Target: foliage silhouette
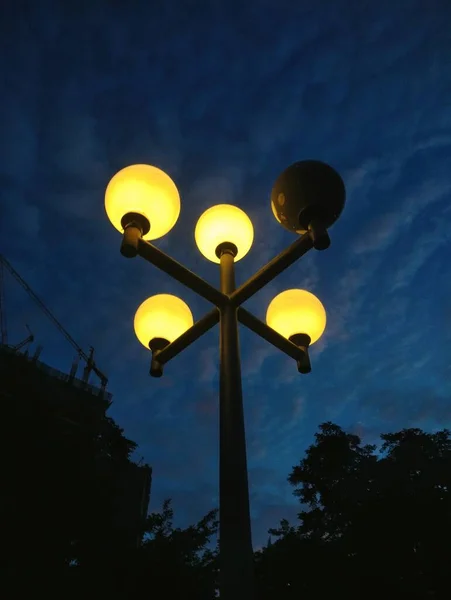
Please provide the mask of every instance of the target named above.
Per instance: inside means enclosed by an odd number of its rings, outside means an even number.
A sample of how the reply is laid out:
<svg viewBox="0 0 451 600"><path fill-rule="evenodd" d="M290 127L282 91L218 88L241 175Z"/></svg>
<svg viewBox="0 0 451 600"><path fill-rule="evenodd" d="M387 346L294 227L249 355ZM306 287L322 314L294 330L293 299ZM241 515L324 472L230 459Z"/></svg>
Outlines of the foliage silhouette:
<svg viewBox="0 0 451 600"><path fill-rule="evenodd" d="M407 598L446 598L451 583L449 573L451 525L451 446L450 433L447 429L434 433L426 433L418 429L405 429L399 432L381 435L382 445L378 450L375 445L362 445L360 437L345 432L337 425L326 423L321 425L315 441L299 464L293 468L288 479L301 503L300 525L294 526L283 520L280 527L270 531L277 539L256 555L260 599L273 598L323 597L339 593L349 598L374 597Z"/></svg>
<svg viewBox="0 0 451 600"><path fill-rule="evenodd" d="M157 588L165 591L161 598L196 598L200 600L211 600L215 598L215 594L217 578L218 554L217 549L211 546L218 529L217 511L211 511L196 524L183 529L173 527L173 511L170 500L165 500L161 514L155 513L150 514L147 521L146 532L141 551L141 560L152 574L152 580ZM145 571L144 576L147 581L148 573Z"/></svg>

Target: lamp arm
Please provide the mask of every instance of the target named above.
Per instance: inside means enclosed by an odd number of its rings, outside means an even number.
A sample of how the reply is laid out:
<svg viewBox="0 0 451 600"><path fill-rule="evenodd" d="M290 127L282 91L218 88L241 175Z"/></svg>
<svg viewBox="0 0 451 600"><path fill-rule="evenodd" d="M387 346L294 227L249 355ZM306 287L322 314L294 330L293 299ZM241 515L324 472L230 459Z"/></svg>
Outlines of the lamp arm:
<svg viewBox="0 0 451 600"><path fill-rule="evenodd" d="M228 300L227 296L208 283L193 272L146 240L139 238L137 245L137 251L140 256L184 285L208 301L219 307L225 304Z"/></svg>
<svg viewBox="0 0 451 600"><path fill-rule="evenodd" d="M219 310L216 308L207 313L203 318L199 320L191 327L176 339L158 352L157 359L162 366L180 353L214 326L219 320Z"/></svg>
<svg viewBox="0 0 451 600"><path fill-rule="evenodd" d="M309 231L304 234L287 248L269 262L230 295L230 301L239 306L251 297L262 288L295 262L302 256L308 252L314 245L312 233Z"/></svg>
<svg viewBox="0 0 451 600"><path fill-rule="evenodd" d="M240 306L237 312L239 321L249 329L295 360L298 361L303 358L304 352L300 347L280 334L249 312Z"/></svg>

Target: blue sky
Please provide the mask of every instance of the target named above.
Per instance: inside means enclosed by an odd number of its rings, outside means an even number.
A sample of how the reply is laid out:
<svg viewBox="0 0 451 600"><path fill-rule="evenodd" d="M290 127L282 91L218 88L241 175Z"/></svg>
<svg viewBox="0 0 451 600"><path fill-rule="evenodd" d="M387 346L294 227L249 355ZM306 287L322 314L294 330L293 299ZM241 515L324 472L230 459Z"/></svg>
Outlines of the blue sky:
<svg viewBox="0 0 451 600"><path fill-rule="evenodd" d="M181 192L182 208L178 224L157 245L215 284L218 270L198 253L192 234L198 217L210 204L235 203L247 212L255 225L255 243L250 253L236 266L239 283L294 240L273 218L268 199L276 175L296 160L311 158L327 161L341 173L347 188L347 205L341 218L330 231L333 246L326 252L309 254L249 302L248 307L262 318L273 295L292 286L306 288L320 297L329 315L326 335L311 350L313 373L300 377L293 362L244 329L241 336L250 483L255 546L267 539L266 529L298 511L285 478L311 442L318 424L330 419L372 441L381 433L412 425L430 429L451 426L451 272L450 268L451 212L451 6L447 0L356 1L352 0L145 1L26 2L6 0L0 27L0 72L2 85L0 119L0 249L83 347L95 346L98 365L109 375L114 401L111 413L155 470L150 509L157 510L165 497L172 497L180 525L193 521L217 504L218 422L217 328L169 364L161 381L147 377L149 355L135 339L132 324L135 310L147 296L161 292L181 295L198 319L210 306L141 260L127 261L119 254L120 237L105 218L102 195L110 177L123 166L139 162L157 165L171 175ZM74 352L11 279L6 280L6 298L10 343L26 338L25 322L44 346L42 360L67 372Z"/></svg>

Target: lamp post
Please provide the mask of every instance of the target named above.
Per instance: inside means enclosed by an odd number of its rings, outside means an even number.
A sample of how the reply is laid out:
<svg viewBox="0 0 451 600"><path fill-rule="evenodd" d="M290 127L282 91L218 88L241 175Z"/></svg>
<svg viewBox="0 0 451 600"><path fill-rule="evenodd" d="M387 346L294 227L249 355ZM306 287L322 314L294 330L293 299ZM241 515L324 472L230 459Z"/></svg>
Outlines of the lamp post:
<svg viewBox="0 0 451 600"><path fill-rule="evenodd" d="M180 198L176 187L170 177L157 168L146 165L134 165L121 170L109 182L105 196L105 208L110 221L122 234L121 254L129 258L139 255L210 302L215 307L195 324L189 307L180 299L166 294L156 295L143 302L136 312L134 326L137 337L151 353L150 375L162 376L164 365L219 322L220 328L220 489L219 498L220 590L222 600L254 600L254 583L246 451L239 346L238 321L295 360L300 373L307 373L311 370L308 349L323 333L326 323L326 313L320 301L306 290L287 290L275 297L268 307L265 324L245 309L242 304L312 248L325 250L330 244L327 230L341 214L345 201L345 189L342 179L334 169L319 161L302 161L292 165L282 173L276 181L271 194L271 206L275 217L285 228L299 235L295 242L268 263L245 283L235 287L235 263L249 252L253 239L253 228L249 217L238 207L224 204L213 206L201 215L195 229L195 239L200 252L209 260L219 264L220 288L215 288L152 244L150 240L160 238L173 227L180 213Z"/></svg>

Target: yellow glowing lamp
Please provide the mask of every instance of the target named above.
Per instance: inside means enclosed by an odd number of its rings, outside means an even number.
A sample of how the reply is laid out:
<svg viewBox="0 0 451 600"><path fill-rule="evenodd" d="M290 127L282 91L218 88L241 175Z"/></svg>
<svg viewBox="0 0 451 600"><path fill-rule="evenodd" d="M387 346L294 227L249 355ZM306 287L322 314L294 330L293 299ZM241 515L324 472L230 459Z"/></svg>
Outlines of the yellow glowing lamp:
<svg viewBox="0 0 451 600"><path fill-rule="evenodd" d="M193 316L187 304L177 297L169 294L160 294L151 297L144 301L139 307L134 318L134 326L135 332L140 342L148 349L151 341L156 339L160 339L172 342L193 325Z"/></svg>
<svg viewBox="0 0 451 600"><path fill-rule="evenodd" d="M216 255L216 250L221 244L228 243L235 245L237 249L237 254L234 261L239 260L245 256L251 248L254 234L252 223L246 213L236 206L225 204L221 204L212 207L202 214L197 223L195 230L195 241L201 253L209 260L216 263L220 263L220 258Z"/></svg>
<svg viewBox="0 0 451 600"><path fill-rule="evenodd" d="M296 289L291 289L278 294L271 302L267 310L266 321L269 326L288 339L293 336L300 334L307 334L310 338L310 345L318 340L324 332L326 324L326 312L320 300L314 295L306 290Z"/></svg>
<svg viewBox="0 0 451 600"><path fill-rule="evenodd" d="M176 186L170 177L160 169L149 165L137 164L122 169L112 177L107 187L105 195L105 207L107 215L115 228L122 233L124 230L122 222L124 215L131 213L142 215L148 222L151 228L142 235L144 239L153 240L161 237L171 230L178 218L180 211L180 197Z"/></svg>

